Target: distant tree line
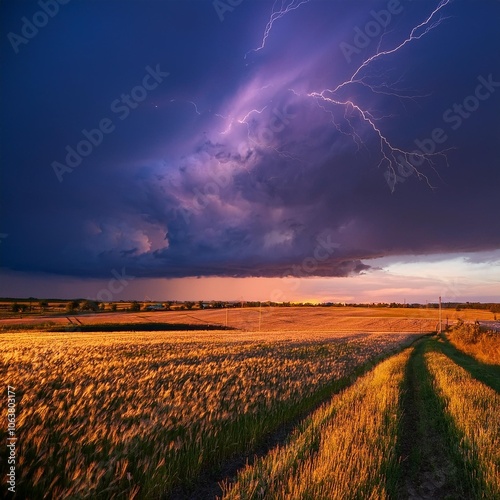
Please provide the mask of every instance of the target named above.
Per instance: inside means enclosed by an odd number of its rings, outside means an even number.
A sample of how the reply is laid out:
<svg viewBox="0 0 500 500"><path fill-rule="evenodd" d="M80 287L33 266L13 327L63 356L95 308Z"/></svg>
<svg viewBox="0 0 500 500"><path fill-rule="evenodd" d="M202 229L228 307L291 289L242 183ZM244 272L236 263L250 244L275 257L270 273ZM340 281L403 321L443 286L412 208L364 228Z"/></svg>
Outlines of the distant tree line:
<svg viewBox="0 0 500 500"><path fill-rule="evenodd" d="M429 303L425 304L415 303L400 303L396 302L384 303L355 303L333 302L314 303L308 302L238 301L218 301L214 300L208 301L198 300L200 301L168 301L155 303L151 302L132 301L126 309L121 306L120 311L138 312L143 311L195 310L208 309L235 308L280 307L344 307L375 308L428 308L435 309L439 307L439 303ZM73 299L56 307L64 308L67 313L87 312L118 311L117 302L107 303L91 300ZM468 302L463 303L455 302L442 302L443 309L454 309L458 311L465 309L489 310L493 313L500 313L500 303L492 303ZM38 300L32 297L23 301L30 304L20 303L15 298L11 306L11 311L17 313L23 313L27 311L37 310L43 312L51 309L48 300Z"/></svg>

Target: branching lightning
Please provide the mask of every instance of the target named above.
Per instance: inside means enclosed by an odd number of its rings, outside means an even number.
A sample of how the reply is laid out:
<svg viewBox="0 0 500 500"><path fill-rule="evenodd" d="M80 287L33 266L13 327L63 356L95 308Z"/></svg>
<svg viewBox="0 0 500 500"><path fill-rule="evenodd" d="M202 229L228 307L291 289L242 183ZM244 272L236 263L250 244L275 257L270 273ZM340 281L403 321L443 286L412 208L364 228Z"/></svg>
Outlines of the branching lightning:
<svg viewBox="0 0 500 500"><path fill-rule="evenodd" d="M408 37L396 47L389 50L381 51L379 46L376 53L367 59L358 67L349 80L347 80L341 83L334 89L331 92L335 93L343 87L352 83L359 83L363 81L363 79L359 80L356 79L360 72L370 64L381 57L393 54L401 50L406 45L413 41L418 40L440 25L444 18L441 17L431 24L430 24L435 15L439 13L444 7L454 0L441 0L435 10L430 14L428 18L417 26L413 28ZM418 35L417 33L420 29L424 30Z"/></svg>
<svg viewBox="0 0 500 500"><path fill-rule="evenodd" d="M175 99L171 99L170 102L185 102L190 104L193 105L194 108L197 115L201 115L202 113L200 112L196 103L192 101L188 100L182 100L182 101Z"/></svg>
<svg viewBox="0 0 500 500"><path fill-rule="evenodd" d="M260 46L247 52L245 55L245 59L250 53L259 51L264 48L268 37L272 29L275 22L290 12L297 9L302 5L311 1L309 0L292 0L287 2L287 0L275 0L272 9L270 18L266 26Z"/></svg>
<svg viewBox="0 0 500 500"><path fill-rule="evenodd" d="M403 106L406 99L414 100L425 96L411 89L401 88L402 77L392 78L391 72L378 70L373 64L377 61L402 51L409 45L421 39L437 28L444 21L443 10L455 0L441 0L431 13L410 31L406 38L391 48L381 49L386 35L385 31L379 40L374 54L364 60L354 70L349 78L333 87L307 93L302 93L292 88L286 89L301 99L313 99L320 109L331 116L331 121L338 132L352 138L359 152L361 148L368 149L361 135L360 124L364 125L375 137L379 146L380 159L377 168L386 167L384 174L393 192L395 183L403 180L411 175L425 181L429 187L433 188L429 178L418 169L423 165L429 166L438 176L435 160L439 158L447 164L446 150L431 153L406 150L394 144L390 138L384 133L381 125L384 119L392 116L365 107L352 91L361 88L374 94L381 94L399 99ZM252 52L257 52L263 49L276 21L312 0L275 0L260 45L246 53L245 58ZM219 133L223 135L229 134L235 124L246 125L248 142L260 147L264 146L252 138L251 129L256 115L261 115L270 105L266 105L261 109L253 108L240 118L215 114L219 119L230 120L225 130ZM264 144L265 148L274 150L282 158L304 161L275 144ZM255 90L257 94L275 84L269 84ZM193 105L197 114L201 114L193 101L186 101Z"/></svg>
<svg viewBox="0 0 500 500"><path fill-rule="evenodd" d="M379 43L376 53L365 60L360 64L349 79L342 82L332 89L325 89L320 92L310 92L307 96L316 99L320 107L331 114L332 119L338 130L342 132L333 119L333 112L325 107L328 105L344 107L344 116L351 129L351 134L359 149L361 139L350 122L347 115L349 111L355 112L361 120L369 126L379 139L381 159L377 167L387 166L389 175L393 179L401 178L396 173L396 169L406 177L415 173L419 179L425 179L428 185L432 188L428 177L418 170L418 166L426 163L436 172L435 165L432 160L436 157L442 157L447 163L447 158L444 151L433 153L427 153L416 151L407 151L397 147L391 143L390 139L384 135L377 123L381 118L375 118L373 114L352 99L343 99L339 96L339 92L350 85L359 84L376 93L381 93L400 98L413 98L413 96L396 91L387 85L378 86L368 83L366 77L361 74L369 65L378 59L396 53L412 42L420 39L442 23L443 17L436 18L440 11L454 0L441 0L439 4L425 20L412 29L408 37L394 48L381 51ZM391 189L394 190L394 182Z"/></svg>
<svg viewBox="0 0 500 500"><path fill-rule="evenodd" d="M250 115L254 113L261 114L267 107L268 106L264 106L261 110L253 109L246 114L242 119L238 120L239 123L242 124L244 123L248 125L248 123L247 121Z"/></svg>
<svg viewBox="0 0 500 500"><path fill-rule="evenodd" d="M396 89L394 85L398 84L399 80L392 85L386 83L378 84L373 83L374 74L367 74L368 67L377 60L396 53L404 49L407 45L420 39L439 26L445 18L441 15L443 9L454 0L441 0L435 9L429 14L427 18L412 29L407 37L393 48L380 50L385 33L378 42L375 54L364 60L355 70L350 78L340 83L336 87L306 94L307 98L314 98L320 108L331 115L333 124L340 133L350 135L356 144L359 152L361 146L366 147L351 120L351 116L355 115L374 132L379 141L381 158L378 167L387 166L387 174L393 179L403 179L396 174L396 170L405 177L414 174L420 179L424 179L428 185L432 188L429 178L416 168L426 163L437 173L433 160L437 157L442 157L447 163L446 151L427 153L416 151L407 151L396 146L390 140L382 131L377 122L381 121L383 116L376 117L375 113L365 108L352 97L346 99L339 95L342 90L358 84L376 94L382 94L402 99L414 99L422 96L415 93ZM260 46L250 52L256 52L263 49L275 22L291 11L296 9L310 0L294 0L290 2L275 0L270 18L266 26ZM343 117L349 130L347 133L335 120L335 116L332 108L343 107ZM374 77L383 82L383 75L379 74ZM296 95L301 95L294 90L290 89ZM391 189L394 190L394 182Z"/></svg>

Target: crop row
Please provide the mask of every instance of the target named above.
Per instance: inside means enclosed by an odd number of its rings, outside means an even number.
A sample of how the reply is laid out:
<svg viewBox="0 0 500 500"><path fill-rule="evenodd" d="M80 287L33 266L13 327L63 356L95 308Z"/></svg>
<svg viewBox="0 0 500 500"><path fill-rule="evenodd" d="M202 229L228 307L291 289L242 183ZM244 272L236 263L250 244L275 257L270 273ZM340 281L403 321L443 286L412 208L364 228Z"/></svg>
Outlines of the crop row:
<svg viewBox="0 0 500 500"><path fill-rule="evenodd" d="M123 494L129 496L156 497L179 488L189 488L208 467L213 471L232 456L250 453L265 435L308 408L315 400L312 396L341 378L347 376L363 363L393 349L410 338L406 335L362 335L312 342L306 339L290 343L273 337L268 341L252 341L251 336L237 341L210 341L200 333L193 334L192 341L174 341L169 333L139 334L31 334L3 335L0 350L2 378L16 389L17 404L18 466L17 488L22 497L40 497L111 498Z"/></svg>

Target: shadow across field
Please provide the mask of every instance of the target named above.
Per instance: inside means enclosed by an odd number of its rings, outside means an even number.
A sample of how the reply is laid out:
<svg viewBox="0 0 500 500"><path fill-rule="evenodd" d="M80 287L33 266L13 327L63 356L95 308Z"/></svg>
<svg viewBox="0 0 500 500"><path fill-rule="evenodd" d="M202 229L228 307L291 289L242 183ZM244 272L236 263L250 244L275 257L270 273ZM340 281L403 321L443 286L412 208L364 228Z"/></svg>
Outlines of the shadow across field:
<svg viewBox="0 0 500 500"><path fill-rule="evenodd" d="M500 366L488 364L484 363L456 348L447 338L441 337L439 341L439 346L442 352L457 364L470 373L471 376L493 389L498 393L500 393Z"/></svg>
<svg viewBox="0 0 500 500"><path fill-rule="evenodd" d="M236 330L234 328L216 324L198 324L176 323L103 323L99 324L80 324L77 326L63 326L51 327L46 331L55 332L120 332L129 331L140 332L163 331L184 331L217 330Z"/></svg>
<svg viewBox="0 0 500 500"><path fill-rule="evenodd" d="M243 429L248 427L252 434L252 429L262 429L265 425L266 431L263 437L256 442L254 446L249 447L246 453L237 453L225 460L220 465L212 464L210 470L205 469L195 482L187 487L176 488L169 496L170 500L212 500L220 499L223 494L222 483L231 483L235 481L239 470L263 457L276 447L285 445L292 436L295 430L305 428L311 415L334 396L354 384L358 378L367 373L380 363L414 344L419 339L414 339L410 343L380 355L354 368L350 374L334 380L308 395L292 407L288 407L281 414L287 416L270 423L264 420L260 421L261 416L250 415L242 416L241 420L234 423L236 427ZM243 426L240 422L246 419L252 420L252 425Z"/></svg>
<svg viewBox="0 0 500 500"><path fill-rule="evenodd" d="M398 441L398 447L401 459L400 475L394 498L407 498L413 500L430 498L443 499L447 498L464 499L475 498L475 485L464 479L470 476L469 471L473 468L472 464L466 462L461 455L457 429L451 419L446 415L444 405L436 393L432 383L432 378L424 359L424 354L427 349L436 347L436 341L428 338L417 344L408 362L405 380L404 392L401 402L403 414ZM387 487L393 491L392 484Z"/></svg>

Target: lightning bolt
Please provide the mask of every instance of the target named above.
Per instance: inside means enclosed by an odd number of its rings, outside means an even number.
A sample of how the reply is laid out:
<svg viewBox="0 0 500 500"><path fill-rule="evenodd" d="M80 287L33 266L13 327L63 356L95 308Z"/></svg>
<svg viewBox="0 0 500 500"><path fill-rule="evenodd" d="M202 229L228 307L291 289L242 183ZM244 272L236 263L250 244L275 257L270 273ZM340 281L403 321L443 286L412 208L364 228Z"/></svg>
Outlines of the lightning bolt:
<svg viewBox="0 0 500 500"><path fill-rule="evenodd" d="M368 72L368 68L376 61L401 51L408 45L419 40L438 27L447 18L442 16L442 10L454 0L441 0L431 13L420 23L411 29L406 38L394 47L382 50L382 45L386 32L380 37L375 53L363 61L355 70L350 77L333 88L306 94L306 97L315 99L320 108L331 115L333 124L340 133L351 136L356 144L358 150L366 146L351 120L355 116L367 126L375 135L378 139L380 147L380 160L378 167L386 166L392 179L403 180L414 173L420 180L424 179L429 187L433 188L428 177L417 168L425 164L434 170L438 174L434 160L439 157L447 163L446 150L433 153L425 153L417 151L408 151L394 145L384 133L378 124L385 116L376 117L376 113L365 108L353 98L342 98L339 94L343 90L356 85L361 86L376 94L381 94L404 99L413 99L424 96L407 89L398 89L394 87L400 83L401 78L391 84L385 83L373 83L374 78L379 81L388 81L387 75ZM252 52L258 52L264 48L275 22L290 12L311 0L275 0L268 23L265 28L260 46L246 53L245 58ZM343 118L348 131L342 128L336 121L332 108L343 107ZM253 109L239 122L248 124L247 120L251 114L259 111ZM278 148L272 148L279 154L289 158L288 154L284 155ZM301 95L293 89L289 89L296 95ZM232 122L224 133L230 130ZM405 177L396 175L396 169L399 173ZM390 188L394 191L394 185Z"/></svg>
<svg viewBox="0 0 500 500"><path fill-rule="evenodd" d="M248 124L247 120L251 114L255 113L260 114L268 107L266 106L264 106L261 110L253 109L246 114L241 120L237 120L238 122L242 124L244 123L248 125Z"/></svg>
<svg viewBox="0 0 500 500"><path fill-rule="evenodd" d="M199 112L198 108L195 102L191 101L186 101L189 103L193 105L195 109L195 112L199 115L201 115L201 112Z"/></svg>
<svg viewBox="0 0 500 500"><path fill-rule="evenodd" d="M389 50L381 51L379 46L377 49L376 53L367 59L358 67L349 80L343 82L336 87L332 92L336 92L346 85L362 81L355 79L361 71L373 62L381 57L393 54L400 50L406 45L425 36L431 31L440 25L445 18L441 17L431 24L432 19L446 6L454 0L441 0L437 7L434 10L424 21L412 29L408 37L396 47ZM419 30L423 30L420 34L416 34Z"/></svg>
<svg viewBox="0 0 500 500"><path fill-rule="evenodd" d="M250 124L247 120L254 113L261 115L268 107L266 104L261 110L253 109L246 114L242 119L237 120L238 123L247 125L247 137L249 141L258 147L264 147L267 149L275 151L282 158L294 160L302 163L306 163L302 159L296 156L291 153L284 150L280 150L278 147L268 146L261 144L251 137ZM233 122L232 120L229 129ZM225 133L229 130L227 130L222 133Z"/></svg>
<svg viewBox="0 0 500 500"><path fill-rule="evenodd" d="M400 51L407 45L423 37L440 25L444 18L439 13L454 0L441 0L438 5L425 20L413 28L407 37L395 47L382 51L379 43L375 54L364 60L355 70L350 78L340 83L334 88L306 94L307 96L316 100L320 108L332 115L332 122L340 132L345 133L335 121L333 112L328 106L344 108L344 117L350 128L350 134L359 148L362 140L349 119L349 114L354 113L373 131L379 142L381 157L378 167L387 166L389 175L393 179L402 180L412 174L416 174L419 179L424 179L429 187L433 188L428 177L418 170L417 166L427 164L437 173L436 166L433 160L438 157L443 158L447 164L446 150L433 153L427 153L416 151L409 151L396 147L383 132L377 123L382 117L375 118L374 114L353 99L342 99L339 95L340 91L356 84L361 85L375 93L380 93L400 98L414 98L416 94L403 93L393 89L388 84L376 85L368 82L368 76L363 74L374 61ZM396 174L396 169L405 176L401 177ZM390 190L394 191L394 183Z"/></svg>
<svg viewBox="0 0 500 500"><path fill-rule="evenodd" d="M225 135L230 132L235 121L240 124L244 124L247 126L248 134L249 135L250 133L249 124L247 120L249 119L250 115L254 113L261 114L267 107L267 105L260 110L256 109L253 109L246 113L244 117L240 119L236 119L232 118L231 119L229 124L224 131L220 132L220 135ZM226 119L228 118L221 115L216 115Z"/></svg>
<svg viewBox="0 0 500 500"><path fill-rule="evenodd" d="M266 26L260 46L254 49L252 49L245 54L245 60L249 53L261 51L265 46L268 37L272 29L275 22L290 12L297 9L302 5L311 1L309 0L292 0L288 2L288 4L286 0L275 0L272 9L271 13L270 18Z"/></svg>
<svg viewBox="0 0 500 500"><path fill-rule="evenodd" d="M300 99L312 99L323 112L330 114L332 123L338 132L353 139L358 151L362 148L368 149L361 136L360 126L366 127L375 137L379 145L380 159L377 168L387 167L386 174L398 182L402 182L411 175L415 175L420 180L424 180L430 188L434 189L428 177L418 169L425 164L439 176L435 161L440 158L448 165L446 153L448 149L430 153L415 151L409 151L395 145L382 129L383 120L390 116L365 107L352 94L346 97L348 91L361 87L373 93L398 98L404 107L404 100L426 97L414 90L401 87L402 77L394 78L391 71L379 71L372 68L375 62L404 50L407 46L420 40L438 27L448 17L443 17L443 10L455 0L441 0L428 16L421 22L411 29L404 39L391 48L382 49L385 39L386 31L379 39L374 54L362 61L354 70L349 78L333 87L307 93L300 93L292 88L287 89ZM282 158L306 162L277 146L260 144L252 138L251 129L253 122L252 115L261 115L268 107L267 104L261 109L251 109L241 118L214 114L220 119L229 120L229 125L219 134L224 135L228 134L236 123L246 125L248 141L258 147L265 147L276 152ZM257 52L264 49L275 22L312 0L275 0L260 45L246 53L245 58L252 52ZM269 84L257 89L257 94L274 85ZM195 102L185 101L193 105L197 114L201 115ZM395 182L390 188L394 192Z"/></svg>
<svg viewBox="0 0 500 500"><path fill-rule="evenodd" d="M190 104L193 105L194 108L197 115L201 115L201 113L198 108L197 104L193 101L187 100L183 100L183 101L175 99L171 99L170 102L185 102Z"/></svg>

